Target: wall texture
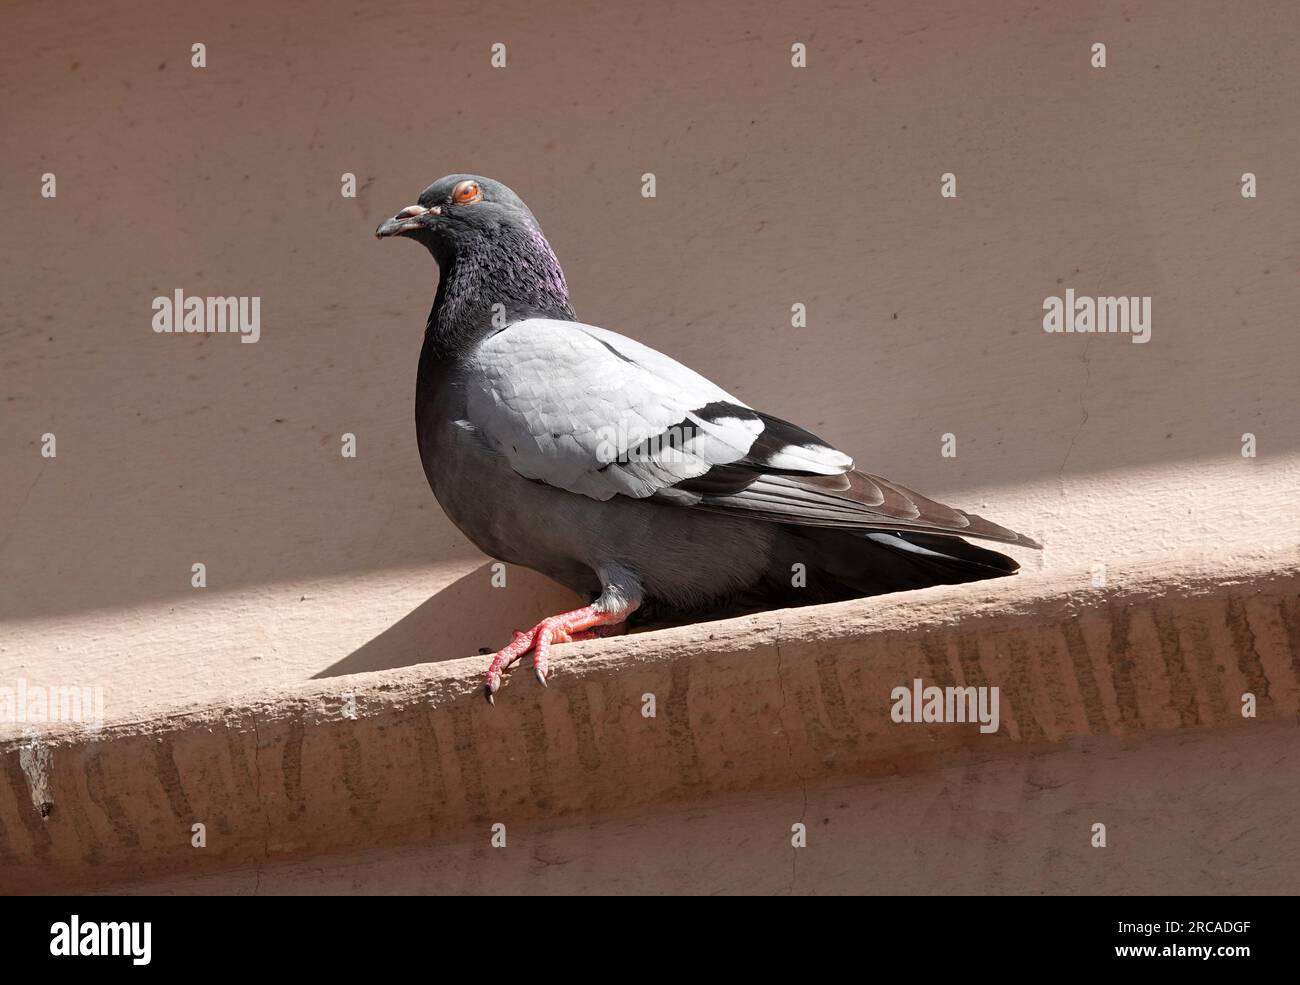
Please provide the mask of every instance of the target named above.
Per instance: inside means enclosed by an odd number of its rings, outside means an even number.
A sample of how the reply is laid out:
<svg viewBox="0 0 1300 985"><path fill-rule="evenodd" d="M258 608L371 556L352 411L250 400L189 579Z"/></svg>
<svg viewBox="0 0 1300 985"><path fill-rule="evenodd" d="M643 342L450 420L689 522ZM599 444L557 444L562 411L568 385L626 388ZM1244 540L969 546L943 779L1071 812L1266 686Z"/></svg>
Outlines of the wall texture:
<svg viewBox="0 0 1300 985"><path fill-rule="evenodd" d="M779 612L574 645L544 690L527 673L512 675L493 708L482 702L481 661L464 659L346 678L346 695L326 681L255 692L227 703L179 708L90 734L72 728L0 746L0 884L29 891L162 877L173 890L245 885L208 875L242 868L269 873L268 892L307 888L301 871L277 866L313 858L333 874L316 884L325 889L358 865L330 859L360 849L397 851L382 872L406 856L399 846L425 844L424 863L388 888L518 891L535 872L519 862L551 835L600 861L578 868L583 883L539 879L532 888L632 889L626 874L663 865L684 840L693 854L712 846L730 864L686 875L673 863L642 888L666 891L769 890L773 858L816 872L834 868L827 854L875 858L877 837L895 843L906 834L888 827L910 812L928 813L954 770L964 771L963 792L941 831L917 834L915 844L953 853L963 808L988 837L949 867L922 861L895 891L975 891L977 873L1002 871L985 891L1156 891L1158 875L1200 849L1205 865L1170 878L1163 888L1265 892L1300 885L1293 760L1300 691L1300 551L1253 555L1230 568L1206 559L1119 567L1111 588L1081 589L1087 578L1062 572ZM936 686L996 686L1000 713L989 725L897 721L890 692L917 679ZM775 888L809 892L883 891L887 886L857 867ZM817 822L835 787L854 791L829 842ZM633 869L617 863L617 845L641 852L663 838ZM673 809L714 820L683 828ZM1076 786L1055 798L1034 795L1068 782ZM1091 844L1098 822L1106 827L1106 849ZM1246 692L1254 695L1254 714L1241 714Z"/></svg>

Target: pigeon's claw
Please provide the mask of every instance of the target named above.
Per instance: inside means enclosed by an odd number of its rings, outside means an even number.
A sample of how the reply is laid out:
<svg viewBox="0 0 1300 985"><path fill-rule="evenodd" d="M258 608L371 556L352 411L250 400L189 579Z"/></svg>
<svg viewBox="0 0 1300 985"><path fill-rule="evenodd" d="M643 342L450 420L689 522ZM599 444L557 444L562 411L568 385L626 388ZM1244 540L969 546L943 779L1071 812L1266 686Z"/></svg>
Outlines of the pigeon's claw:
<svg viewBox="0 0 1300 985"><path fill-rule="evenodd" d="M493 703L493 696L499 688L503 671L532 648L536 629L526 632L516 630L511 643L494 654L485 677L486 696L489 703Z"/></svg>
<svg viewBox="0 0 1300 985"><path fill-rule="evenodd" d="M541 685L546 686L549 647L553 644L571 642L608 634L604 628L623 623L632 610L608 612L593 604L545 619L527 632L517 631L511 643L493 656L485 676L485 693L487 701L492 704L494 694L499 690L504 670L529 651L533 652L533 674Z"/></svg>

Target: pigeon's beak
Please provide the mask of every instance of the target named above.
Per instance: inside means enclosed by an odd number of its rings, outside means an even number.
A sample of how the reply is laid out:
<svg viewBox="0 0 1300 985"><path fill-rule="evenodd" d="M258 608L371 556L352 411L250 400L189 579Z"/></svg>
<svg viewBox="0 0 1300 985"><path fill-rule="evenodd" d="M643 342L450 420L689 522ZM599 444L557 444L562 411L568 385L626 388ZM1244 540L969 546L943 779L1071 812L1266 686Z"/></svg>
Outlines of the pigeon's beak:
<svg viewBox="0 0 1300 985"><path fill-rule="evenodd" d="M376 230L376 237L383 238L427 228L429 218L441 215L441 207L437 206L427 208L417 205L412 205L401 210L397 215L381 224Z"/></svg>

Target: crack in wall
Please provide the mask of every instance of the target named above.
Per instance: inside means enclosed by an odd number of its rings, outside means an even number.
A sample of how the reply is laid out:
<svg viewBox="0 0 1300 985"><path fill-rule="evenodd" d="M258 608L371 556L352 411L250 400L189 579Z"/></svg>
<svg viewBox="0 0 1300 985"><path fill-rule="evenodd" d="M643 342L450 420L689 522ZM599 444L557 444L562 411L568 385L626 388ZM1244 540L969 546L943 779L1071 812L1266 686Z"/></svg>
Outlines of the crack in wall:
<svg viewBox="0 0 1300 985"><path fill-rule="evenodd" d="M6 549L17 531L21 517L29 502L36 486L42 477L48 460L43 458L40 469L28 488L14 515L13 524L0 542L0 553Z"/></svg>

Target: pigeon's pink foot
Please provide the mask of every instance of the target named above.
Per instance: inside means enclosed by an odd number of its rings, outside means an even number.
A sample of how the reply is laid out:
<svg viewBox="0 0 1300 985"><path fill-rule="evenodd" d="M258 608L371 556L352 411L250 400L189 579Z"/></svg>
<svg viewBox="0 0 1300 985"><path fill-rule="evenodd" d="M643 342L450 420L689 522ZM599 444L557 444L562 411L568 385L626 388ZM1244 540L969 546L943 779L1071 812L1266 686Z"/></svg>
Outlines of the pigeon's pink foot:
<svg viewBox="0 0 1300 985"><path fill-rule="evenodd" d="M545 686L548 663L548 650L552 644L570 642L626 632L626 627L620 626L633 611L633 607L611 612L602 610L593 604L545 619L527 632L517 631L511 643L493 655L490 665L486 673L485 695L488 702L493 704L493 696L500 687L502 672L530 650L534 652L533 663L535 677Z"/></svg>

